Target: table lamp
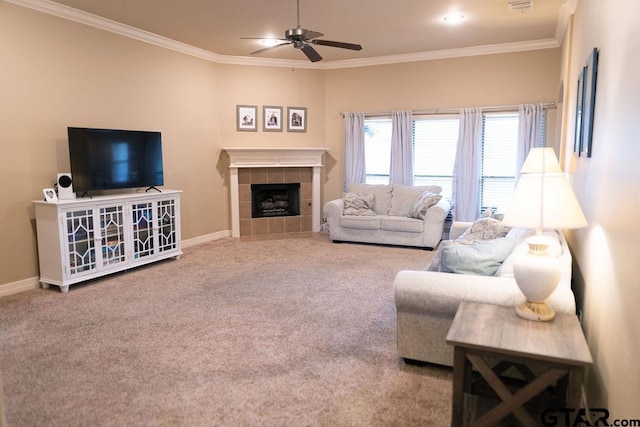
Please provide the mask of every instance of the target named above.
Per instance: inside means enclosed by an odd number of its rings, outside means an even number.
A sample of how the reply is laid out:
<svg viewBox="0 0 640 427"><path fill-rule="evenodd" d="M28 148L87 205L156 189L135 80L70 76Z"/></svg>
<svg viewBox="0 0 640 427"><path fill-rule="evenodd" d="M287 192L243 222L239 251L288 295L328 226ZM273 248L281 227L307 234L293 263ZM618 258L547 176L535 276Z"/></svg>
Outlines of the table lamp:
<svg viewBox="0 0 640 427"><path fill-rule="evenodd" d="M548 243L541 234L544 229L568 229L584 227L587 222L571 186L561 168L552 147L531 149L522 167L520 176L515 188L511 208L505 212L503 220L504 225L532 228L536 229L536 235L528 238L529 252L514 261L514 277L519 288L526 298L526 302L516 308L517 314L523 318L536 321L551 321L555 316L555 311L544 302L555 289L561 277L561 268L558 258L548 255Z"/></svg>

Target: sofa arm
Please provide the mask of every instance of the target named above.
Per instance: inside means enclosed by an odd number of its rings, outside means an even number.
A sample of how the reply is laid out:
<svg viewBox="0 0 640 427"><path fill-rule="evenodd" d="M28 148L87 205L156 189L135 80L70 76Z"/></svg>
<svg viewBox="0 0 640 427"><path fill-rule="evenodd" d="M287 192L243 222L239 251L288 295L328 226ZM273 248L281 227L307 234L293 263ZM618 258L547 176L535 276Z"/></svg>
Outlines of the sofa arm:
<svg viewBox="0 0 640 427"><path fill-rule="evenodd" d="M326 222L331 240L340 240L340 218L342 217L344 209L344 199L336 199L326 203L323 208L323 215L326 219Z"/></svg>
<svg viewBox="0 0 640 427"><path fill-rule="evenodd" d="M336 217L338 218L343 215L344 207L344 199L336 199L326 203L323 208L323 213L327 220L331 217Z"/></svg>
<svg viewBox="0 0 640 427"><path fill-rule="evenodd" d="M437 204L429 208L426 212L424 218L425 223L434 224L443 224L449 212L450 208L450 203L446 199L442 198Z"/></svg>
<svg viewBox="0 0 640 427"><path fill-rule="evenodd" d="M486 276L473 276L461 274L404 270L397 273L393 285L396 306L399 311L422 313L453 318L460 302L465 301L515 307L525 301L525 297L519 289L513 278ZM566 287L559 285L546 302L558 312L567 313L575 313L575 298L572 291Z"/></svg>
<svg viewBox="0 0 640 427"><path fill-rule="evenodd" d="M454 221L451 226L450 230L449 239L451 240L455 240L459 238L473 223L472 222Z"/></svg>

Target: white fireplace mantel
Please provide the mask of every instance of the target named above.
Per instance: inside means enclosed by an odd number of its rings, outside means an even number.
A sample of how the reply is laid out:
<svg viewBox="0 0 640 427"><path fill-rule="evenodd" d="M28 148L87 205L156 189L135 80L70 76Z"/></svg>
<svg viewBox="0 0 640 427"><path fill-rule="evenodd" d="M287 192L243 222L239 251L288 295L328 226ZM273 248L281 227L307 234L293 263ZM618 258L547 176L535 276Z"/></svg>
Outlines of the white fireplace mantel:
<svg viewBox="0 0 640 427"><path fill-rule="evenodd" d="M239 148L224 148L230 158L230 168L279 167L307 167L322 166L322 156L329 148L254 148L243 147Z"/></svg>
<svg viewBox="0 0 640 427"><path fill-rule="evenodd" d="M230 180L232 237L240 237L239 196L238 169L242 168L305 167L313 168L312 191L312 230L316 232L320 231L320 173L322 166L322 157L329 148L309 148L305 147L293 148L284 147L274 148L246 147L222 148L230 157Z"/></svg>

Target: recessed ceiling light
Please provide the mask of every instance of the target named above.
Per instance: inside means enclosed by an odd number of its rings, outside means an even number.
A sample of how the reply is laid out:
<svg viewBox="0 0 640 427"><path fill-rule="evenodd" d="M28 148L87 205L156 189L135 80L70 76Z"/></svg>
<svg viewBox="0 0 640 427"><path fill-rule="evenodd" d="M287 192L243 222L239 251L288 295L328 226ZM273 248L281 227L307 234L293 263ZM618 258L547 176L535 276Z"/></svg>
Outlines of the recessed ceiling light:
<svg viewBox="0 0 640 427"><path fill-rule="evenodd" d="M460 22L464 19L464 15L458 13L455 13L447 15L443 18L445 22L452 24L455 24Z"/></svg>

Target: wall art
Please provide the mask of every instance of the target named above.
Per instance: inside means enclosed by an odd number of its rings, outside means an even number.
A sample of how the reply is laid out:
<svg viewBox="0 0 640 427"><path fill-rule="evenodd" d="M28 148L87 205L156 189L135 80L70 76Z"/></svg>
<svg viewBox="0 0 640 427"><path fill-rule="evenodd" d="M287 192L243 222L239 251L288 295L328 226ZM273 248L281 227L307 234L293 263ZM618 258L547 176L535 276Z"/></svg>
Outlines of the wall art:
<svg viewBox="0 0 640 427"><path fill-rule="evenodd" d="M287 117L288 115L287 130L290 132L306 132L307 114L307 109L303 107L287 107Z"/></svg>
<svg viewBox="0 0 640 427"><path fill-rule="evenodd" d="M245 105L237 105L236 117L237 123L237 131L257 131L257 106Z"/></svg>

